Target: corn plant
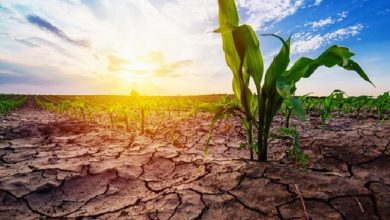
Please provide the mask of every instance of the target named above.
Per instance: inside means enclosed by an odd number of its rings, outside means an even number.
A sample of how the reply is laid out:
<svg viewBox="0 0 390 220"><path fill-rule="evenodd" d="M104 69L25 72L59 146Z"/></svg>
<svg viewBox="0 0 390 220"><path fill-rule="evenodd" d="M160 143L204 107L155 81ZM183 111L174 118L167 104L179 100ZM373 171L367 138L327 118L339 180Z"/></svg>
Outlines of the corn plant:
<svg viewBox="0 0 390 220"><path fill-rule="evenodd" d="M83 120L86 120L86 102L85 98L81 97L76 97L76 98L71 104L71 105L76 111L80 111L81 115Z"/></svg>
<svg viewBox="0 0 390 220"><path fill-rule="evenodd" d="M322 128L323 132L325 130L326 120L332 117L332 113L337 103L338 108L339 106L340 108L342 101L343 103L343 95L345 94L343 91L339 90L334 90L330 95L324 98L322 106L323 106L322 110L321 111L321 120Z"/></svg>
<svg viewBox="0 0 390 220"><path fill-rule="evenodd" d="M336 108L338 113L336 114L339 116L341 116L341 112L343 111L343 108L346 103L345 97L343 96L346 96L346 93L340 90L336 90L337 92L336 91L333 98L334 98L335 109Z"/></svg>
<svg viewBox="0 0 390 220"><path fill-rule="evenodd" d="M290 120L293 110L293 108L291 104L292 103L287 100L283 100L285 101L283 102L285 111L284 110L285 122L285 128L289 128L290 124ZM303 96L301 96L297 99L302 103L306 103L306 100L309 99L310 99L309 96L310 93Z"/></svg>
<svg viewBox="0 0 390 220"><path fill-rule="evenodd" d="M301 148L300 142L299 139L299 133L296 128L282 128L278 130L278 132L286 135L292 140L291 143L291 145L287 153L288 157L288 159L292 159L295 158L297 162L304 166L306 169L306 167L308 163L308 157L303 151Z"/></svg>
<svg viewBox="0 0 390 220"><path fill-rule="evenodd" d="M107 107L106 105L106 110L108 113L111 125L111 128L114 128L114 123L115 121L114 122L115 117L114 119L115 115L114 117L115 107L112 105L108 105Z"/></svg>
<svg viewBox="0 0 390 220"><path fill-rule="evenodd" d="M21 106L26 102L27 98L27 96L14 97L12 96L10 97L5 97L4 99L0 100L0 113L7 113L12 110Z"/></svg>
<svg viewBox="0 0 390 220"><path fill-rule="evenodd" d="M61 114L66 113L64 114L68 115L68 112L71 106L71 101L67 100L64 100L60 102L59 105L60 112Z"/></svg>
<svg viewBox="0 0 390 220"><path fill-rule="evenodd" d="M348 104L349 102L350 108L350 109L351 114L354 109L356 112L354 116L354 117L358 117L363 109L365 109L363 108L371 103L373 99L371 97L367 96L359 96L357 97L348 97L347 100Z"/></svg>
<svg viewBox="0 0 390 220"><path fill-rule="evenodd" d="M374 105L376 109L377 117L379 120L382 119L387 119L387 117L384 113L390 109L390 93L388 92L386 92L381 95L378 96L375 100Z"/></svg>
<svg viewBox="0 0 390 220"><path fill-rule="evenodd" d="M239 18L236 6L234 0L219 0L219 27L214 31L221 34L226 63L233 73L233 80L232 85L234 94L238 101L237 104L231 105L220 106L211 110L215 113L211 122L210 129L212 129L217 121L230 114L240 115L242 123L247 132L248 139L247 144L251 152L257 153L258 161L267 161L268 140L271 124L276 113L281 107L283 100L288 100L297 116L302 120L304 119L304 111L300 102L292 95L296 90L296 83L302 78L308 78L314 73L317 68L321 66L332 67L337 65L347 70L353 70L366 81L371 82L360 66L350 58L354 55L348 48L337 46L332 46L323 52L320 56L315 59L304 57L300 58L288 69L290 58L290 37L286 40L276 35L266 35L269 36L274 36L282 42L282 46L279 52L274 58L269 67L265 73L264 82L263 77L264 68L262 55L259 46L260 43L256 34L250 26L245 24L239 26ZM254 93L249 87L251 79L256 87ZM254 131L253 127L257 127L257 140L253 137ZM209 146L206 142L206 151Z"/></svg>

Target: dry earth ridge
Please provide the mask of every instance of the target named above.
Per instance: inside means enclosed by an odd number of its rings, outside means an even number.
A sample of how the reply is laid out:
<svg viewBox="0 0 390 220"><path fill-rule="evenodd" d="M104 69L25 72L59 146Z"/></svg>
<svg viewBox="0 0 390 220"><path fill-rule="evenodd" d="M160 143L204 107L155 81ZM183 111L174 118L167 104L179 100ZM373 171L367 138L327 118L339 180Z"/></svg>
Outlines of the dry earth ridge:
<svg viewBox="0 0 390 220"><path fill-rule="evenodd" d="M225 123L220 123L212 141L208 157L204 161L203 144L207 136L208 121L201 117L185 120L174 125L177 132L184 136L182 145L167 142L164 127L155 135L138 136L133 133L107 129L103 126L62 117L36 107L31 98L25 106L7 115L0 115L0 219L92 218L107 219L305 219L305 214L301 200L302 195L308 215L313 219L390 219L390 121L381 123L372 118L365 117L358 120L345 117L333 119L326 132L321 131L317 117L310 117L307 123L299 124L303 149L310 155L310 163L307 171L285 160L285 152L288 147L285 141L277 140L271 141L268 163L248 162L248 153L237 148L242 137L238 122L233 119ZM276 126L283 118L277 117Z"/></svg>

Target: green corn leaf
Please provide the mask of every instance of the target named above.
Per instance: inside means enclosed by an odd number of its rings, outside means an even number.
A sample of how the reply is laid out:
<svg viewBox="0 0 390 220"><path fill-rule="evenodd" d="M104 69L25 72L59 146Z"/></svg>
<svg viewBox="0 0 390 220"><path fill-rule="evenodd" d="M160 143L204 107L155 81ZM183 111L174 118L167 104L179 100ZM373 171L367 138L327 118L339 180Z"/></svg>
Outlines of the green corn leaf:
<svg viewBox="0 0 390 220"><path fill-rule="evenodd" d="M233 30L233 38L236 50L240 59L244 61L243 66L245 72L253 78L258 92L260 90L260 86L262 78L263 72L263 61L261 53L259 47L259 41L255 33L252 28L248 25L243 25Z"/></svg>
<svg viewBox="0 0 390 220"><path fill-rule="evenodd" d="M218 0L219 12L219 25L222 26L226 24L229 24L233 26L238 26L239 22L239 18L235 2L234 0Z"/></svg>
<svg viewBox="0 0 390 220"><path fill-rule="evenodd" d="M250 110L252 98L252 93L248 86L249 86L249 75L243 73L243 62L241 62L239 70L239 77L241 78L241 82L240 87L241 85L240 91L241 89L241 95L240 100L244 111L248 114L250 114Z"/></svg>
<svg viewBox="0 0 390 220"><path fill-rule="evenodd" d="M354 54L350 52L348 48L344 47L340 47L336 45L332 45L334 46L329 47L326 51L321 54L317 60L319 60L321 64L327 67L332 67L338 64L342 66L346 66L348 63L349 58L351 58Z"/></svg>
<svg viewBox="0 0 390 220"><path fill-rule="evenodd" d="M226 23L222 25L213 31L213 32L218 33L227 33L231 32L237 28L238 27L230 23Z"/></svg>
<svg viewBox="0 0 390 220"><path fill-rule="evenodd" d="M352 70L358 73L361 78L370 83L375 87L375 86L371 80L369 79L367 75L364 71L360 66L360 65L356 63L356 62L351 59L350 58L347 64L348 65L342 66L342 67L347 70Z"/></svg>
<svg viewBox="0 0 390 220"><path fill-rule="evenodd" d="M293 97L291 97L291 102L290 100L292 108L295 113L301 121L305 121L305 112L301 103L297 98Z"/></svg>
<svg viewBox="0 0 390 220"><path fill-rule="evenodd" d="M245 112L249 113L250 111L251 102L252 98L252 93L245 82L238 77L240 76L234 76L233 81L233 89L234 93L241 104L244 111Z"/></svg>
<svg viewBox="0 0 390 220"><path fill-rule="evenodd" d="M237 53L234 43L232 32L228 30L233 30L233 27L239 26L239 19L237 9L234 0L218 0L219 10L219 27L216 31L221 32L223 48L225 55L225 59L227 64L233 73L234 75L233 85L233 89L234 93L239 100L241 100L242 92L242 84L245 84L243 77L239 76L240 71L240 67L241 61Z"/></svg>
<svg viewBox="0 0 390 220"><path fill-rule="evenodd" d="M283 81L293 84L299 81L306 73L315 71L315 69L310 69L314 67L315 60L305 57L301 57L301 58L297 60L293 66L289 70L282 74Z"/></svg>
<svg viewBox="0 0 390 220"><path fill-rule="evenodd" d="M236 97L239 101L240 103L241 101L242 87L243 83L241 79L238 77L238 73L236 76L234 73L233 78L232 85L233 91Z"/></svg>
<svg viewBox="0 0 390 220"><path fill-rule="evenodd" d="M284 82L284 81L280 79L278 80L277 81L276 88L278 93L283 99L287 101L287 103L293 110L301 121L304 121L305 119L305 112L300 101L291 94L291 91L293 87L293 85L289 85Z"/></svg>
<svg viewBox="0 0 390 220"><path fill-rule="evenodd" d="M290 159L295 158L297 162L299 162L305 169L308 163L308 157L301 148L300 142L299 139L299 135L298 131L294 128L282 128L277 130L279 132L286 135L291 137L293 140L292 146L290 148L288 152L288 158Z"/></svg>
<svg viewBox="0 0 390 220"><path fill-rule="evenodd" d="M283 45L278 54L273 60L270 66L266 72L265 78L265 82L264 87L267 94L269 96L274 93L274 87L276 86L276 82L279 77L280 76L284 73L287 68L290 61L289 55L290 53L290 38L286 41L285 41L280 37L276 35L270 35L276 37L282 41Z"/></svg>
<svg viewBox="0 0 390 220"><path fill-rule="evenodd" d="M234 27L238 26L239 21L238 16L237 9L234 0L219 0L219 23L220 27L218 31L224 32L220 35L222 35L223 47L225 54L225 58L228 65L232 71L234 76L232 85L234 93L242 105L243 109L246 113L250 113L251 102L252 98L252 93L248 87L249 83L249 77L248 73L244 69L245 64L238 54L234 39L233 34L231 30L235 31Z"/></svg>
<svg viewBox="0 0 390 220"><path fill-rule="evenodd" d="M321 66L332 67L338 65L342 67L347 70L353 70L358 73L360 77L372 84L368 77L362 69L357 63L350 59L354 54L347 48L334 45L329 48L325 51L316 59L312 59L305 57L300 58L291 68L282 75L282 77L286 83L290 84L294 84L299 81L302 77L307 78L311 76L317 68Z"/></svg>
<svg viewBox="0 0 390 220"><path fill-rule="evenodd" d="M234 74L237 75L239 71L240 62L241 62L236 51L234 44L233 37L231 31L224 32L231 27L235 27L239 25L239 19L237 9L234 0L218 0L219 10L219 22L220 28L218 29L225 30L220 34L222 35L223 47L225 53L225 57L227 64L231 69Z"/></svg>
<svg viewBox="0 0 390 220"><path fill-rule="evenodd" d="M276 81L276 87L277 91L282 98L285 99L289 99L291 96L291 90L293 86L293 85L288 84L284 81L281 79L280 79Z"/></svg>
<svg viewBox="0 0 390 220"><path fill-rule="evenodd" d="M255 94L254 96L253 94L251 102L251 107L250 112L251 110L251 115L256 115L258 110L258 104L259 106L258 98Z"/></svg>

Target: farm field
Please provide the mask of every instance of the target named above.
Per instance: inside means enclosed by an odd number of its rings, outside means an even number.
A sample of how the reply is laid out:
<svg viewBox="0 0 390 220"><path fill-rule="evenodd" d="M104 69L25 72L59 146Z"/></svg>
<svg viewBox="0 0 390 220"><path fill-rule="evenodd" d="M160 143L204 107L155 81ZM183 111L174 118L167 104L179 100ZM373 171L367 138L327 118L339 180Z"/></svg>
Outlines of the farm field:
<svg viewBox="0 0 390 220"><path fill-rule="evenodd" d="M145 110L146 122L143 135L140 125L134 126L130 120L130 126L139 129L127 131L126 126L115 119L113 128L109 118L110 111L102 111L101 121L84 120L80 109L69 107L61 113L53 111L54 107L68 101L75 106L84 100L86 109L94 104L100 105L116 98L105 96L97 97L28 96L23 106L6 114L1 115L0 141L1 163L0 183L1 201L1 218L29 219L44 218L153 219L210 219L214 218L233 219L280 219L303 218L308 214L312 219L385 219L390 215L389 186L390 146L390 121L377 119L376 114L363 110L357 118L354 113L342 112L339 116L336 110L323 131L319 114L314 110L308 114L306 122L300 122L294 115L290 123L296 126L300 136L301 149L308 155L308 164L304 167L292 159L286 159L291 144L289 138L271 140L268 153L268 162L249 161L249 152L245 149L239 149L240 143L245 141L245 133L236 117L232 117L217 123L210 144L208 154L204 154L204 144L208 137L209 123L212 115L208 113L188 114L187 106L183 104L179 111L173 112L162 121L151 120L153 108ZM188 98L170 97L172 103L184 100L205 103L222 98L217 96ZM284 116L279 114L272 125L275 129L284 125ZM52 103L52 112L40 107L37 103ZM132 97L117 97L117 105ZM114 117L120 119L118 112Z"/></svg>

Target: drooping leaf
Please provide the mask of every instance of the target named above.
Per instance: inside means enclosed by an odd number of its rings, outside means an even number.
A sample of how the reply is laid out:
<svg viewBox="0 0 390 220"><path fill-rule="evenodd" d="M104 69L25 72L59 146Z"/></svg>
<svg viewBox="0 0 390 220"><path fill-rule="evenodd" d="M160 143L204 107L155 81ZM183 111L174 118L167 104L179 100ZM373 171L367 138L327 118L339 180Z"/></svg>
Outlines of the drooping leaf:
<svg viewBox="0 0 390 220"><path fill-rule="evenodd" d="M341 66L345 69L348 70L352 70L359 74L360 77L366 81L370 83L375 87L375 86L364 71L360 66L360 65L356 63L356 62L351 59L350 58L348 62L345 66Z"/></svg>
<svg viewBox="0 0 390 220"><path fill-rule="evenodd" d="M316 59L312 59L305 57L300 58L291 68L282 75L284 81L289 84L294 84L299 81L302 77L307 78L311 76L317 68L321 66L332 67L338 65L342 67L347 70L353 70L357 72L363 79L371 83L368 77L365 73L357 63L350 59L354 54L347 48L335 45L330 47L326 50Z"/></svg>

